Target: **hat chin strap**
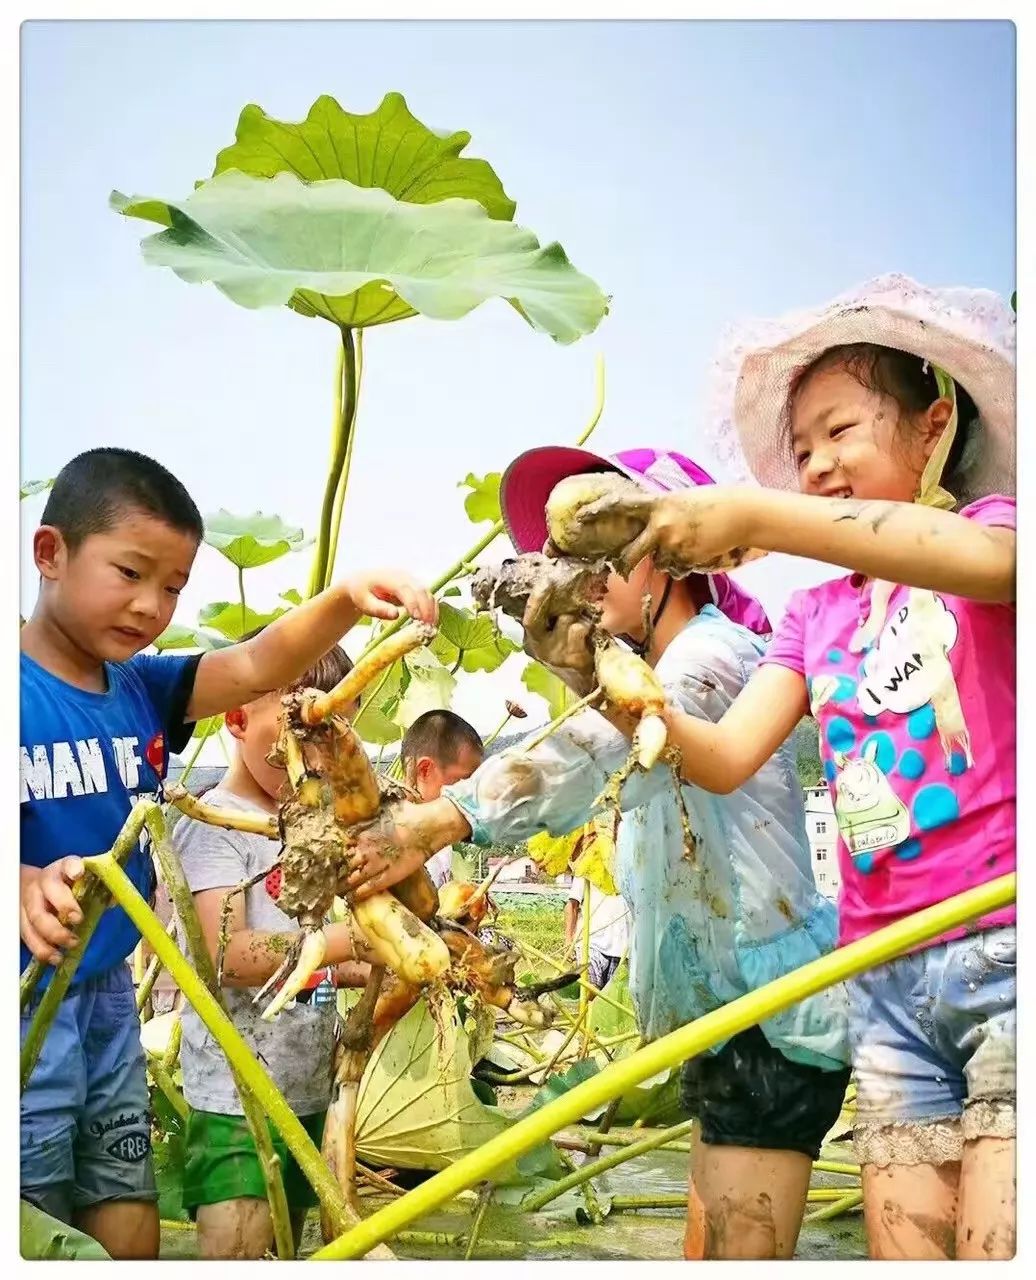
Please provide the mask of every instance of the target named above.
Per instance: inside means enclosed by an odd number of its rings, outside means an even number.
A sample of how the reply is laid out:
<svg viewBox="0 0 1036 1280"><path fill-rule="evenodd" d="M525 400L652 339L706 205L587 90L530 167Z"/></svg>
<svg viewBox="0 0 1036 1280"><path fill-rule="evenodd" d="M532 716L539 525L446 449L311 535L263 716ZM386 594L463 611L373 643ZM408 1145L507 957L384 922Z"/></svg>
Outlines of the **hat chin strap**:
<svg viewBox="0 0 1036 1280"><path fill-rule="evenodd" d="M920 479L918 493L915 502L927 506L950 511L956 506L956 498L940 485L943 472L958 429L958 411L954 382L942 369L932 366L940 395L951 400L952 408L950 417L935 448L926 465Z"/></svg>
<svg viewBox="0 0 1036 1280"><path fill-rule="evenodd" d="M644 640L639 642L627 633L621 633L616 637L629 645L640 658L645 657L651 634L657 625L669 601L674 579L667 575L666 582L660 601L651 619L649 634Z"/></svg>
<svg viewBox="0 0 1036 1280"><path fill-rule="evenodd" d="M933 365L933 369L940 395L951 400L952 410L946 426L922 473L915 503L942 510L953 510L957 504L956 499L940 482L958 427L958 411L954 381L941 369ZM884 624L887 608L895 585L878 580L873 583L867 608L850 648L855 652L853 645L873 644Z"/></svg>

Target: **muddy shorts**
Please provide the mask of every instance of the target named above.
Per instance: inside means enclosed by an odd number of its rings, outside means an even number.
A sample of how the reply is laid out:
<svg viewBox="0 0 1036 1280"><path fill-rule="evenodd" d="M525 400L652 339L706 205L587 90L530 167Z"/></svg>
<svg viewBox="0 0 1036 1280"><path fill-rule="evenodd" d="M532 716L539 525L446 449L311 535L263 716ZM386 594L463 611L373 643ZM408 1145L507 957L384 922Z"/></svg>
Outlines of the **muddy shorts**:
<svg viewBox="0 0 1036 1280"><path fill-rule="evenodd" d="M681 1069L680 1103L687 1114L700 1120L701 1140L707 1144L800 1152L816 1160L825 1137L838 1120L849 1081L849 1068L831 1071L791 1061L771 1045L757 1025L732 1038L717 1054L702 1054L686 1062Z"/></svg>
<svg viewBox="0 0 1036 1280"><path fill-rule="evenodd" d="M122 964L73 988L64 998L46 1037L36 1066L21 1099L21 1197L56 1218L71 1223L73 1211L111 1200L151 1202L158 1200L151 1158L150 1109L140 1026L129 967ZM21 1016L21 1036L23 1040L40 998L38 994Z"/></svg>
<svg viewBox="0 0 1036 1280"><path fill-rule="evenodd" d="M877 1165L952 1162L960 1159L965 1140L986 1136L1008 1138L1015 1137L1016 936L1014 927L1002 927L909 954L847 982L850 1004L850 1036L857 1087L857 1126L854 1140L859 1160Z"/></svg>
<svg viewBox="0 0 1036 1280"><path fill-rule="evenodd" d="M183 1183L183 1204L193 1218L200 1206L244 1198L267 1199L266 1186L258 1154L247 1123L243 1116L206 1112L191 1109L188 1117L185 1139L185 1163ZM287 1201L291 1210L301 1210L318 1204L318 1199L280 1134L270 1125L273 1148L280 1159ZM317 1147L321 1147L326 1111L298 1118Z"/></svg>

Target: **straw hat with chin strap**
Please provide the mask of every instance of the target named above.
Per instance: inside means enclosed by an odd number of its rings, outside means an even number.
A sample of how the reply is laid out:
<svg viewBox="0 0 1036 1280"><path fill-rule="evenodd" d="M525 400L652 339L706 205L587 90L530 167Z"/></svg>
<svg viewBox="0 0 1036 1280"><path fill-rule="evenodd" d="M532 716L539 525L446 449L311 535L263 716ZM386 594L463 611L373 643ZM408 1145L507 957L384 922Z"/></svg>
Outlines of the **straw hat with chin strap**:
<svg viewBox="0 0 1036 1280"><path fill-rule="evenodd" d="M903 275L889 274L870 281L817 309L796 311L777 320L754 322L734 330L715 369L714 444L722 460L744 480L746 470L764 486L797 491L798 475L786 436L790 397L795 378L828 349L845 344L872 343L912 353L932 365L944 394L953 392L945 374L968 392L980 414L971 431L955 478L956 494L949 495L939 486L957 418L955 413L923 477L918 501L949 507L992 493L1014 495L1016 412L1015 373L1015 314L1007 302L990 290L926 287Z"/></svg>

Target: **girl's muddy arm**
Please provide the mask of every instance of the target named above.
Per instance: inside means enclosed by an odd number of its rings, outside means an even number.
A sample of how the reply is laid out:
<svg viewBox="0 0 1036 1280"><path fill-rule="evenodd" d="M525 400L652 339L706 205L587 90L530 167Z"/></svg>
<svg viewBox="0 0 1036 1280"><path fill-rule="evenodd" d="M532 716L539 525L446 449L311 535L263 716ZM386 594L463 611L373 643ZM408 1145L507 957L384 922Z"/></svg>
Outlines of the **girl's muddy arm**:
<svg viewBox="0 0 1036 1280"><path fill-rule="evenodd" d="M728 794L738 789L765 764L808 712L806 685L801 675L783 666L766 664L757 670L720 720L713 722L669 706L665 713L670 743L679 749L682 759L681 772L685 780L713 793Z"/></svg>
<svg viewBox="0 0 1036 1280"><path fill-rule="evenodd" d="M913 503L830 498L751 487L709 486L665 495L655 501L645 531L623 551L623 561L631 566L643 555L653 554L658 565L674 571L707 570L738 557L748 559L755 548L807 557L906 586L950 593L989 603L1010 603L1015 599L1015 536L1013 528L992 526L975 519Z"/></svg>
<svg viewBox="0 0 1036 1280"><path fill-rule="evenodd" d="M222 986L234 988L258 988L266 982L282 963L289 948L299 935L295 931L276 932L248 929L243 895L238 895L233 899L227 925L228 939L224 954ZM207 889L195 894L194 899L204 937L215 964L217 959L223 901L226 894L233 886ZM333 965L357 959L349 924L326 925L324 932L327 942L326 963Z"/></svg>
<svg viewBox="0 0 1036 1280"><path fill-rule="evenodd" d="M745 544L815 559L906 586L941 591L988 603L1011 603L1015 600L1016 542L1014 529L988 526L957 514L912 503L829 498L759 489L746 504Z"/></svg>
<svg viewBox="0 0 1036 1280"><path fill-rule="evenodd" d="M292 683L323 656L364 614L392 621L403 610L423 622L435 623L438 607L425 588L409 575L392 569L355 574L282 615L251 640L202 655L186 715L189 722L230 710Z"/></svg>

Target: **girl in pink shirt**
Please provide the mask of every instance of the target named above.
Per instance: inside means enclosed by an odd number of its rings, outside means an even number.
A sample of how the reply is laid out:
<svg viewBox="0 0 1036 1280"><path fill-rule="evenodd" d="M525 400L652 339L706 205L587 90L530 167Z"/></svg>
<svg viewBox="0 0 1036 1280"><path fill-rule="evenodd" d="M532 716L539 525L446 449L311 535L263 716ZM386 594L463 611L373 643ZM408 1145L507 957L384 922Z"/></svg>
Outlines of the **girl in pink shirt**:
<svg viewBox="0 0 1036 1280"><path fill-rule="evenodd" d="M733 350L726 440L738 443L759 486L695 489L653 498L643 533L622 554L630 566L649 553L668 572L727 568L772 550L812 558L850 570L846 575L793 595L766 658L719 724L673 717L670 737L681 749L687 780L726 793L752 775L808 712L816 718L840 836L840 941L846 942L1015 868L1015 689L1014 314L998 296L984 291L928 289L900 276L888 275L816 311L755 327ZM877 969L850 983L852 1062L858 1085L856 1147L863 1169L864 1208L873 1258L1010 1258L1015 1252L1015 936L1013 906ZM615 514L615 503L600 502L582 512L584 524Z"/></svg>

